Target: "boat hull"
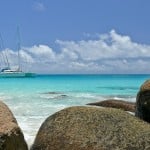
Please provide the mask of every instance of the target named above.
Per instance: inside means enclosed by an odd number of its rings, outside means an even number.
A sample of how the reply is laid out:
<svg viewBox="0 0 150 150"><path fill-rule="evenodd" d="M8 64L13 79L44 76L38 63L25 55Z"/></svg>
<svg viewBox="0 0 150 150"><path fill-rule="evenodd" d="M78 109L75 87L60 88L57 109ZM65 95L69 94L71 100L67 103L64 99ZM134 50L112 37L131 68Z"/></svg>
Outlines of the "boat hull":
<svg viewBox="0 0 150 150"><path fill-rule="evenodd" d="M21 77L19 78L28 77L35 77L35 74L34 73L30 73L18 72L7 73L5 72L1 72L0 74L0 78L17 78Z"/></svg>

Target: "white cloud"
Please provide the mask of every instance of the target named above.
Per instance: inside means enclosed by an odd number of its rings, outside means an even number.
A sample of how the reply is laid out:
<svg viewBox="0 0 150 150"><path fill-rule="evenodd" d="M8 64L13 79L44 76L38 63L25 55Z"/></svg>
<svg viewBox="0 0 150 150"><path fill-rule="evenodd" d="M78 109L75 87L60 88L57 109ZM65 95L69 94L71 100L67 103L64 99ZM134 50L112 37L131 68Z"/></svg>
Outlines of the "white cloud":
<svg viewBox="0 0 150 150"><path fill-rule="evenodd" d="M55 61L55 56L56 58L55 53L50 47L49 47L45 45L41 45L37 46L35 44L35 46L28 48L24 48L26 51L27 52L34 58L36 59L34 60L37 60L45 62L46 60L46 62L49 61L50 62Z"/></svg>
<svg viewBox="0 0 150 150"><path fill-rule="evenodd" d="M106 34L99 35L97 39L93 40L71 41L67 41L57 40L56 43L60 46L59 53L57 49L57 51L46 45L37 45L30 47L24 47L20 52L22 63L24 68L30 66L30 70L41 73L150 73L150 70L147 69L150 63L150 45L146 45L133 42L129 36L122 35L118 34L115 30L113 30ZM17 53L12 50L8 49L4 51L6 51L11 65L16 67L17 63Z"/></svg>
<svg viewBox="0 0 150 150"><path fill-rule="evenodd" d="M41 12L46 10L46 8L44 4L40 2L36 2L33 4L33 8L36 12L37 11Z"/></svg>
<svg viewBox="0 0 150 150"><path fill-rule="evenodd" d="M72 41L63 41L57 40L57 42L62 48L66 48L69 51L78 52L84 61L85 60L96 60L114 58L126 58L145 57L150 57L150 52L149 54L150 48L150 46L148 45L142 45L131 41L130 37L117 34L113 29L110 33L104 36L100 36L100 38L96 40L80 41L76 42Z"/></svg>

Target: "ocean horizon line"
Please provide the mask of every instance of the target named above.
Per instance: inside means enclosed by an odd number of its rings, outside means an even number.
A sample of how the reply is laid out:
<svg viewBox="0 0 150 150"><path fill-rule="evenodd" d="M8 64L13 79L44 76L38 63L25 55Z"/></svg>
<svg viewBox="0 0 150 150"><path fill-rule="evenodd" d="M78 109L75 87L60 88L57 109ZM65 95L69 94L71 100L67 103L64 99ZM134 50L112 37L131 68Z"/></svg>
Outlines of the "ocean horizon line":
<svg viewBox="0 0 150 150"><path fill-rule="evenodd" d="M99 74L93 73L36 73L36 75L150 75L150 73L100 73L102 74L98 73Z"/></svg>

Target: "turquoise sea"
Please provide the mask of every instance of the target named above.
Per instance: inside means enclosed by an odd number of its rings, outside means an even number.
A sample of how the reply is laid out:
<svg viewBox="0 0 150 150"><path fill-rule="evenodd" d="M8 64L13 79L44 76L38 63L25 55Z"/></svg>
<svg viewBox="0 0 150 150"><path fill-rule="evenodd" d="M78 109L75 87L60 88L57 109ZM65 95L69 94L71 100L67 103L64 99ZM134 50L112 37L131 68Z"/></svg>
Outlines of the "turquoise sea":
<svg viewBox="0 0 150 150"><path fill-rule="evenodd" d="M135 102L136 96L140 86L144 81L150 78L150 75L38 75L34 78L0 78L0 99L8 105L14 114L18 122L24 133L26 139L29 145L32 143L39 128L42 122L50 115L66 107L80 105L84 105L90 102L94 102L103 100L111 98L120 99Z"/></svg>

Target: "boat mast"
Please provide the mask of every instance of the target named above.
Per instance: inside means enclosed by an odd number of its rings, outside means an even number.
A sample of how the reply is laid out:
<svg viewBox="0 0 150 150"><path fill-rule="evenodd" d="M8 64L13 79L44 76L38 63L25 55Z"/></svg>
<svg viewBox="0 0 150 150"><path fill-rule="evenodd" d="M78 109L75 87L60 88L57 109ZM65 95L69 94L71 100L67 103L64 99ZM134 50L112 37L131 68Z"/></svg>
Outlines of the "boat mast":
<svg viewBox="0 0 150 150"><path fill-rule="evenodd" d="M1 57L3 58L4 62L4 64L8 67L6 68L10 68L10 65L8 60L7 53L8 53L6 49L4 53L4 51L1 52ZM4 50L4 45L2 35L0 33L0 49L3 50Z"/></svg>
<svg viewBox="0 0 150 150"><path fill-rule="evenodd" d="M17 27L17 44L18 58L18 71L21 71L21 67L20 58L20 51L21 47L20 40L20 36L19 27Z"/></svg>

